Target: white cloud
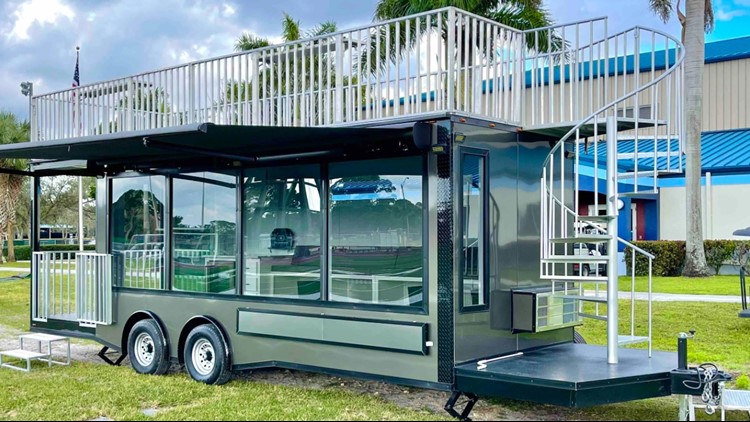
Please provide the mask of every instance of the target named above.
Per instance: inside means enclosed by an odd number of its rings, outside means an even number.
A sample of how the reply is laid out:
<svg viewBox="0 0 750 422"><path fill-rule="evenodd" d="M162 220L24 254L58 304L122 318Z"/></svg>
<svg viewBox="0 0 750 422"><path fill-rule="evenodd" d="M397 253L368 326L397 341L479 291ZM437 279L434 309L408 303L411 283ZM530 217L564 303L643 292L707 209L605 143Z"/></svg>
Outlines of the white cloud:
<svg viewBox="0 0 750 422"><path fill-rule="evenodd" d="M744 10L734 10L726 11L723 9L719 9L716 13L715 17L717 21L730 21L737 17L744 16L747 12Z"/></svg>
<svg viewBox="0 0 750 422"><path fill-rule="evenodd" d="M224 17L228 17L234 15L236 12L236 10L232 5L228 4L224 4L223 7L223 13Z"/></svg>
<svg viewBox="0 0 750 422"><path fill-rule="evenodd" d="M29 39L28 31L34 23L45 24L50 24L54 25L60 17L64 17L72 21L75 16L74 10L60 0L30 0L20 4L13 13L15 20L13 28L7 36L12 39L25 40Z"/></svg>

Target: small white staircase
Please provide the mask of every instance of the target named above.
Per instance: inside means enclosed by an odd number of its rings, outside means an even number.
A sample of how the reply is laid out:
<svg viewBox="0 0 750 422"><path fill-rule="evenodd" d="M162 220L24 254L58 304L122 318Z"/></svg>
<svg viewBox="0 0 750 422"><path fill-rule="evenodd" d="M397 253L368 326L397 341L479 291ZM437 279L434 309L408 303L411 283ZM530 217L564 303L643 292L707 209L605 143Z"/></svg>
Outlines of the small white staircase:
<svg viewBox="0 0 750 422"><path fill-rule="evenodd" d="M647 343L651 355L652 337L651 270L654 256L618 236L618 205L622 197L658 193L658 175L682 171L682 64L684 56L680 41L665 35L642 27L610 37L604 47L615 52L612 63L626 63L629 55L635 55L635 69L640 69L640 78L635 78L622 68L622 73L605 71L598 79L611 88L608 103L584 120L526 128L524 130L561 138L551 150L545 162L541 177L541 217L540 278L549 281L554 295L578 302L578 317L607 323L608 363L618 364L618 349L622 346ZM636 302L632 293L630 304L630 329L624 333L619 332L620 311L617 250L624 244L626 253L631 254L631 293L635 292L635 254L644 255L649 265L647 329L636 330ZM593 209L600 209L599 205L606 205L605 215L579 215L579 209L586 209L580 202L581 169L584 165L593 181L593 205ZM650 43L652 51L642 52L644 38L654 40L658 37L664 38L663 49L674 54L674 61L666 60L665 68L658 73L653 66L653 58L660 53L658 43ZM651 54L651 78L644 84L638 61ZM649 116L628 116L628 110L642 110L644 102L648 102ZM634 46L635 51L618 50L622 44ZM607 189L600 191L599 179L605 179ZM627 152L618 153L620 143ZM588 161L582 165L581 156Z"/></svg>

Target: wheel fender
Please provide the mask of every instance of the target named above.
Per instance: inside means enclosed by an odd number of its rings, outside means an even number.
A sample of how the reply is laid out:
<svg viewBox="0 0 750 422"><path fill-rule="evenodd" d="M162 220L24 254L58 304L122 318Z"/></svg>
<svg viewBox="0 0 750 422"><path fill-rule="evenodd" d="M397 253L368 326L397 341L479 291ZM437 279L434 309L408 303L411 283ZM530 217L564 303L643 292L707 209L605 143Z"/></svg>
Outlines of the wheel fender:
<svg viewBox="0 0 750 422"><path fill-rule="evenodd" d="M167 347L164 347L164 354L163 358L168 360L170 358L169 353L170 347L166 329L163 322L161 320L154 312L147 310L140 310L135 312L128 318L122 337L122 348L121 353L126 355L128 351L128 339L130 332L135 324L140 321L146 319L151 319L155 321L159 330L162 343Z"/></svg>

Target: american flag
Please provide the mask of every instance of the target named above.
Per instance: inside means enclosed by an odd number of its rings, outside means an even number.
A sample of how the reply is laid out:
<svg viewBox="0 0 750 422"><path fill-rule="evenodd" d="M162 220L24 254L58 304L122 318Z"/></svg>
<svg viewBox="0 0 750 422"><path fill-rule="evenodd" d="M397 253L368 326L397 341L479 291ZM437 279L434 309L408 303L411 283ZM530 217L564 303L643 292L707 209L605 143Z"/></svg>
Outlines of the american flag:
<svg viewBox="0 0 750 422"><path fill-rule="evenodd" d="M79 86L80 85L79 72L79 50L77 47L77 55L75 69L73 79L72 87L75 88Z"/></svg>

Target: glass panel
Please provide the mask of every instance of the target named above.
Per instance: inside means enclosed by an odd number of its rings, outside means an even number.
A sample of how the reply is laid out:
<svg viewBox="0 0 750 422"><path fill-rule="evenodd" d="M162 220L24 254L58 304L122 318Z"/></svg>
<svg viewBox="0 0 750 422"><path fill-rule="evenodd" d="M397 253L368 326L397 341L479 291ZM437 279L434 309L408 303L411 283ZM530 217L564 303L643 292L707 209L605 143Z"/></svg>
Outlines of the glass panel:
<svg viewBox="0 0 750 422"><path fill-rule="evenodd" d="M465 154L462 160L462 204L463 228L462 232L463 256L463 275L462 279L463 291L463 307L480 306L485 304L484 257L484 223L485 219L484 188L484 156Z"/></svg>
<svg viewBox="0 0 750 422"><path fill-rule="evenodd" d="M321 235L322 229L320 168L316 165L246 170L244 179L243 230L245 268L244 295L312 299L320 299L321 275Z"/></svg>
<svg viewBox="0 0 750 422"><path fill-rule="evenodd" d="M422 306L423 278L422 225L423 206L422 157L401 158L330 164L330 216L331 280L330 299L334 301L413 306Z"/></svg>
<svg viewBox="0 0 750 422"><path fill-rule="evenodd" d="M231 294L236 293L237 268L236 261L236 213L237 207L236 176L229 174L200 172L177 176L173 180L173 232L172 236L173 282L173 290L208 293Z"/></svg>
<svg viewBox="0 0 750 422"><path fill-rule="evenodd" d="M166 179L161 176L140 176L112 179L111 230L111 246L116 284L126 287L149 289L164 289L164 212Z"/></svg>

